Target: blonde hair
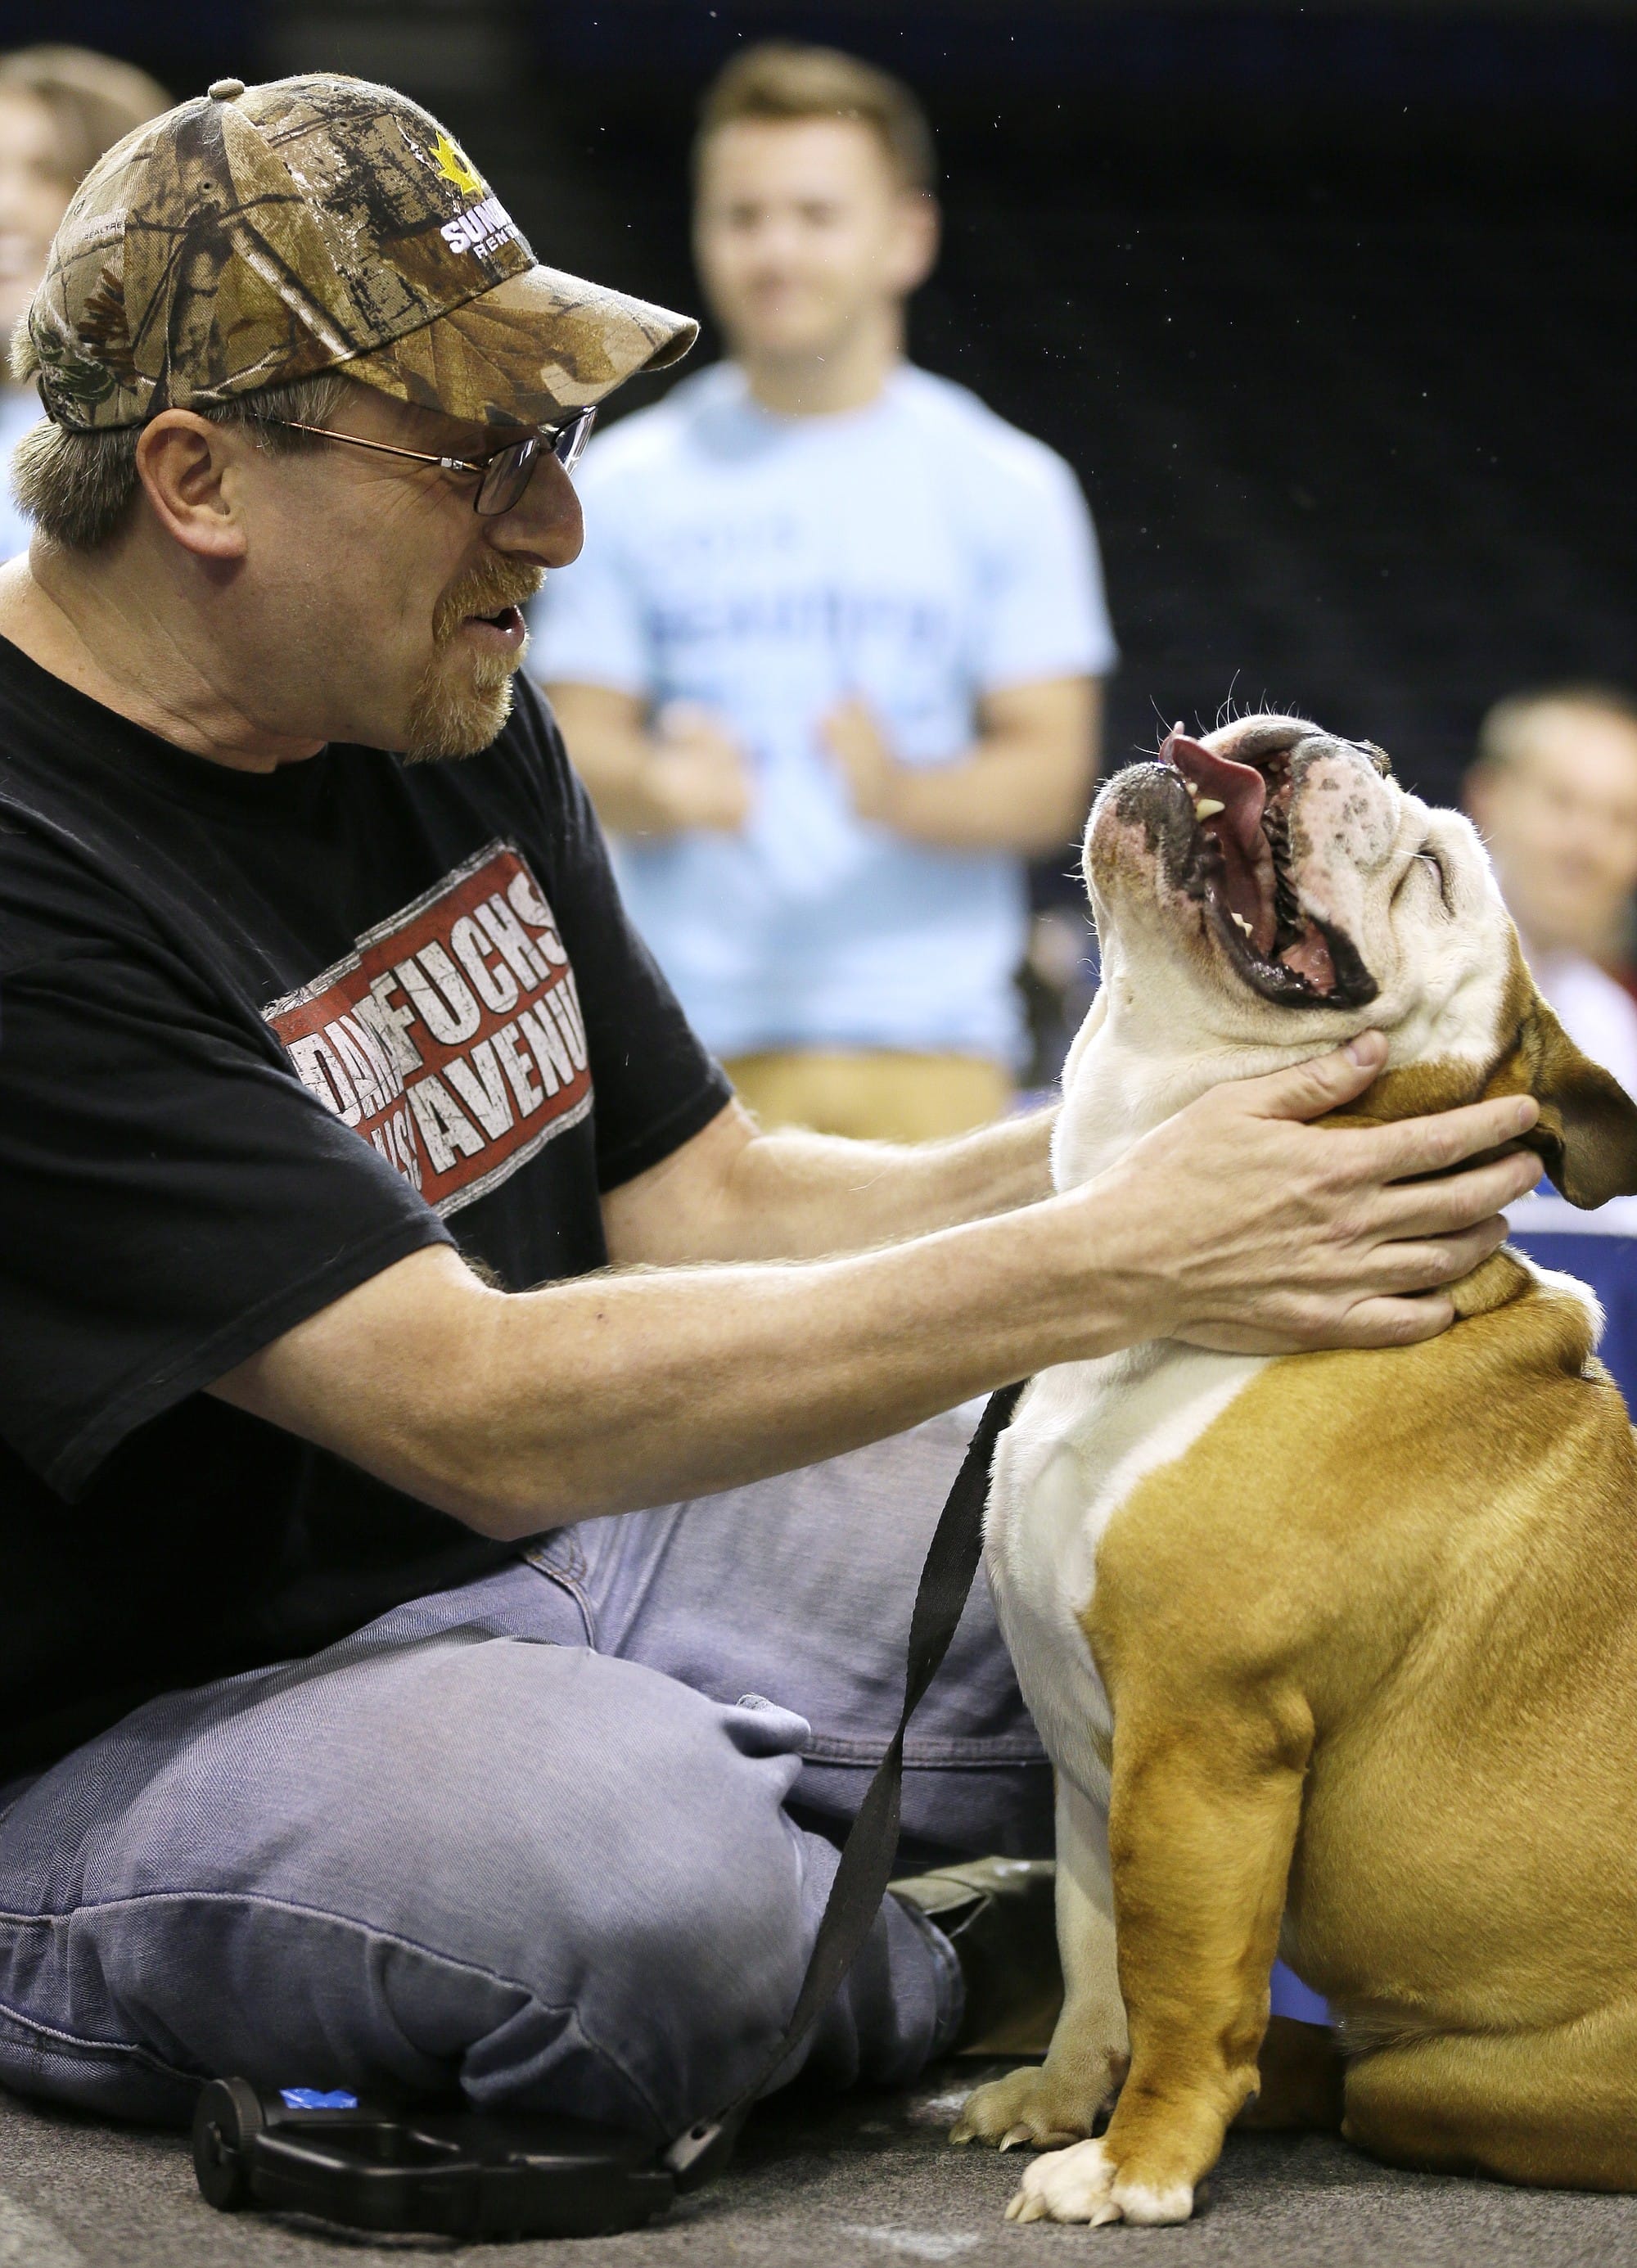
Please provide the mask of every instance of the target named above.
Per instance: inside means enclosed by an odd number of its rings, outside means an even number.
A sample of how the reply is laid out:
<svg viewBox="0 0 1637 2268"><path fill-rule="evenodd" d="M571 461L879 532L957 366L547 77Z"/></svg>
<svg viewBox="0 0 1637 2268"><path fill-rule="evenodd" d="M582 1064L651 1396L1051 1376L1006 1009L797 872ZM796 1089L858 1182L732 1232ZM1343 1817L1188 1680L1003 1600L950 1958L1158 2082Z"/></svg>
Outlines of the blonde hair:
<svg viewBox="0 0 1637 2268"><path fill-rule="evenodd" d="M1612 685L1585 681L1534 689L1506 696L1488 709L1478 728L1473 768L1499 770L1514 766L1525 752L1530 725L1540 711L1566 709L1612 717L1637 731L1637 698Z"/></svg>
<svg viewBox="0 0 1637 2268"><path fill-rule="evenodd" d="M0 55L0 92L34 99L48 113L60 157L60 172L67 188L73 190L99 158L128 134L172 107L170 97L156 80L136 66L91 50L70 45L41 44Z"/></svg>
<svg viewBox="0 0 1637 2268"><path fill-rule="evenodd" d="M885 71L832 48L770 40L751 47L734 58L710 86L702 100L695 151L696 171L704 145L722 128L741 120L785 121L830 118L859 122L875 136L902 188L929 193L936 181L936 151L925 111L906 85Z"/></svg>

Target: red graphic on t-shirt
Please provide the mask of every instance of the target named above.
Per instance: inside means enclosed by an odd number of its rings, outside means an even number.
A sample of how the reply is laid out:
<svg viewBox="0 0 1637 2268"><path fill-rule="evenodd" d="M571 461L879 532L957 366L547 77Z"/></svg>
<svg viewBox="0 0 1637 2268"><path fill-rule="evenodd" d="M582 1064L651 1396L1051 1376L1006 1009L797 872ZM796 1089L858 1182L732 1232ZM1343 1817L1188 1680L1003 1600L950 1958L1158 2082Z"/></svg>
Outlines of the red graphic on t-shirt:
<svg viewBox="0 0 1637 2268"><path fill-rule="evenodd" d="M510 843L492 843L358 940L353 953L263 1012L311 1092L362 1135L443 1214L470 1203L511 1174L549 1141L584 1118L594 1101L585 1033L571 968L551 909L524 859Z"/></svg>

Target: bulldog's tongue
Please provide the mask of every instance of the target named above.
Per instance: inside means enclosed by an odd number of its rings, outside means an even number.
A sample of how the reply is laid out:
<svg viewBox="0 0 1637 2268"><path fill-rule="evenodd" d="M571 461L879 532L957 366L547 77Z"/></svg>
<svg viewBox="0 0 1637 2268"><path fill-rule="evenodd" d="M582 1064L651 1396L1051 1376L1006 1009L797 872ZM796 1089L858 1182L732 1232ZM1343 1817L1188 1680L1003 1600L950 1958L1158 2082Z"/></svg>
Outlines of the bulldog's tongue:
<svg viewBox="0 0 1637 2268"><path fill-rule="evenodd" d="M1211 751L1200 742L1187 736L1179 725L1171 731L1159 752L1159 761L1173 764L1190 784L1197 800L1211 799L1221 806L1216 826L1220 838L1234 842L1248 860L1252 857L1265 802L1266 788L1262 774L1255 767L1240 764Z"/></svg>
<svg viewBox="0 0 1637 2268"><path fill-rule="evenodd" d="M1273 931L1270 890L1265 896L1257 866L1266 852L1260 830L1267 789L1261 771L1214 753L1176 726L1171 731L1159 751L1159 760L1175 766L1188 784L1202 822L1215 837L1222 857L1222 894L1229 909L1250 933L1257 950L1265 954L1271 950Z"/></svg>

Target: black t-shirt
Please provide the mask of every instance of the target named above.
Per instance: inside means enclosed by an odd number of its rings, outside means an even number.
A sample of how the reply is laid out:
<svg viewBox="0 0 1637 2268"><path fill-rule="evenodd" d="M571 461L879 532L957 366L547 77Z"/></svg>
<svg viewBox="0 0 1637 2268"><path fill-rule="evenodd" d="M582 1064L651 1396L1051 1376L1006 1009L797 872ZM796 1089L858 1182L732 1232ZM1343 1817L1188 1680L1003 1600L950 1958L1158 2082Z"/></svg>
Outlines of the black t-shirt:
<svg viewBox="0 0 1637 2268"><path fill-rule="evenodd" d="M48 1761L151 1695L319 1647L397 1603L496 1565L508 1550L313 1446L209 1398L200 1389L296 1323L419 1247L451 1240L512 1290L595 1269L607 1259L598 1196L660 1161L719 1112L729 1091L622 911L596 821L547 711L525 684L507 729L477 758L424 765L348 746L262 776L196 759L78 694L0 639L0 1780Z"/></svg>

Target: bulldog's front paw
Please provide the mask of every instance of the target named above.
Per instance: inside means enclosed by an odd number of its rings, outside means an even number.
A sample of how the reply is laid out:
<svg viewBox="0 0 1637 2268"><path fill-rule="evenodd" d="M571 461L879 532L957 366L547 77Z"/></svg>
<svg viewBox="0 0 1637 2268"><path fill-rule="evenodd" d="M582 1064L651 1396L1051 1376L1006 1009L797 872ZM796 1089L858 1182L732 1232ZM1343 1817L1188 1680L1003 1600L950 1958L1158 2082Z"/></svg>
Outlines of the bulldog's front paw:
<svg viewBox="0 0 1637 2268"><path fill-rule="evenodd" d="M1021 2184L1005 2210L1007 2220L1029 2221L1047 2217L1057 2221L1102 2225L1123 2221L1141 2225L1161 2225L1186 2220L1193 2213L1193 2185L1182 2182L1158 2187L1131 2178L1110 2154L1104 2139L1087 2140L1039 2157L1027 2168Z"/></svg>
<svg viewBox="0 0 1637 2268"><path fill-rule="evenodd" d="M956 2145L976 2140L997 2145L1003 2150L1023 2144L1037 2148L1056 2148L1090 2134L1099 2112L1104 2108L1117 2083L1110 2058L1104 2057L1090 2066L1082 2066L1069 2073L1046 2065L1025 2066L976 2089L964 2106L948 2139Z"/></svg>

